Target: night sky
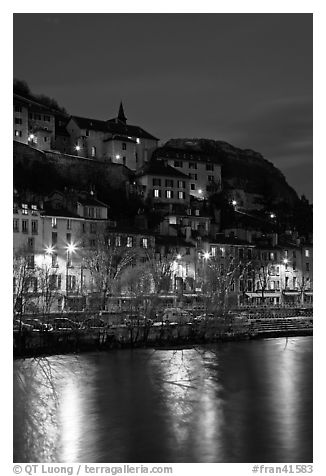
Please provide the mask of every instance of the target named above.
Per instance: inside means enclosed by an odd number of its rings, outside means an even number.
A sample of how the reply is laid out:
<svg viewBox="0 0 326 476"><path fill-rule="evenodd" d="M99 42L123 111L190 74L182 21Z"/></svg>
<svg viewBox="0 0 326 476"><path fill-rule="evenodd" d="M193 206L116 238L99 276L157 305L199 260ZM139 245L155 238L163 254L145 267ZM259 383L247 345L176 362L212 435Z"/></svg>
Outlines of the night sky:
<svg viewBox="0 0 326 476"><path fill-rule="evenodd" d="M120 99L123 101L128 122L142 127L163 141L179 137L197 137L226 141L241 148L251 148L261 153L284 173L288 182L300 195L304 194L312 201L312 14L14 14L14 77L25 80L34 94L45 94L56 99L70 114L107 120L117 115Z"/></svg>

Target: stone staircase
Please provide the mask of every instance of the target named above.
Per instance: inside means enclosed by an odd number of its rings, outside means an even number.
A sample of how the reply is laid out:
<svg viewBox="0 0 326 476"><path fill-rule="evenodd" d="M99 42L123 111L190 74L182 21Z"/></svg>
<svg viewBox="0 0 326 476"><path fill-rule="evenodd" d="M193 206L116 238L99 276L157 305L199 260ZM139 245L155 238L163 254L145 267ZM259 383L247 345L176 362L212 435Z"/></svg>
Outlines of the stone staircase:
<svg viewBox="0 0 326 476"><path fill-rule="evenodd" d="M267 336L282 335L311 335L313 330L313 323L312 318L291 318L269 319L263 318L265 319L251 319L249 322L249 329L252 334L261 336L263 335Z"/></svg>

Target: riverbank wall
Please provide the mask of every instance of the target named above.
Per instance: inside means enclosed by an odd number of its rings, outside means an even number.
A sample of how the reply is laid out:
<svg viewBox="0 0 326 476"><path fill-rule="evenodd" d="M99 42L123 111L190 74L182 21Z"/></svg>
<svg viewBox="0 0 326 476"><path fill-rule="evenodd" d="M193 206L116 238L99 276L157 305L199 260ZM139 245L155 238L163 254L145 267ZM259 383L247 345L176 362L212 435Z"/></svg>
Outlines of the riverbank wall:
<svg viewBox="0 0 326 476"><path fill-rule="evenodd" d="M166 325L166 324L146 326L135 325L131 326L121 325L108 328L91 329L87 330L79 329L68 331L51 331L23 333L14 333L14 342L13 349L15 358L20 358L44 355L52 355L68 353L79 353L88 351L146 347L161 348L184 348L208 343L228 341L245 340L271 337L284 337L312 335L313 331L312 318L302 318L249 320L230 323L225 321L203 322L194 325L186 324Z"/></svg>

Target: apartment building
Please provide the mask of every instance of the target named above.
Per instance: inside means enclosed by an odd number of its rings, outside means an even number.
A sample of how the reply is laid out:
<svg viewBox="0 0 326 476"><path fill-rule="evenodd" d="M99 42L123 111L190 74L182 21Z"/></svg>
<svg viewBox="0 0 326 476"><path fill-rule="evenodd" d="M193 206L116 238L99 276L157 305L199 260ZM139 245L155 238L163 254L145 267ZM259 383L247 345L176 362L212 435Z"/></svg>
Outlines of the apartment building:
<svg viewBox="0 0 326 476"><path fill-rule="evenodd" d="M179 149L171 147L163 147L156 149L153 155L153 160L159 160L188 176L189 180L189 190L191 195L199 199L206 199L210 194L219 192L221 189L221 165L219 164L208 155L192 150Z"/></svg>
<svg viewBox="0 0 326 476"><path fill-rule="evenodd" d="M53 148L55 137L55 112L48 107L32 99L26 98L17 94L14 94L13 116L13 139L41 150L48 150Z"/></svg>
<svg viewBox="0 0 326 476"><path fill-rule="evenodd" d="M189 177L176 169L165 164L161 161L151 161L140 169L136 174L136 178L139 185L141 185L143 197L152 203L155 208L160 209L169 209L171 212L174 207L180 206L185 207L189 207L190 200L189 185Z"/></svg>

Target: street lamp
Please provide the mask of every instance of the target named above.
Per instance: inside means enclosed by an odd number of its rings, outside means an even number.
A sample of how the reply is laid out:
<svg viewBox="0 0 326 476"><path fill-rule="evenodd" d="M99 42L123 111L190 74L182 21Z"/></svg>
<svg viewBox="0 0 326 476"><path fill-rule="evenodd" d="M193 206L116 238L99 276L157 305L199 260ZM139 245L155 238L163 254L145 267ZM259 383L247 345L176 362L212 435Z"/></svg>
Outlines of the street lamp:
<svg viewBox="0 0 326 476"><path fill-rule="evenodd" d="M69 269L70 259L70 255L75 252L77 248L75 244L71 243L69 243L66 247L66 251L67 255L66 260L66 308L68 304L69 282Z"/></svg>
<svg viewBox="0 0 326 476"><path fill-rule="evenodd" d="M210 257L210 253L209 252L205 252L203 255L205 260L207 261Z"/></svg>
<svg viewBox="0 0 326 476"><path fill-rule="evenodd" d="M231 202L234 207L237 205L237 201L236 200L232 200L232 202Z"/></svg>

